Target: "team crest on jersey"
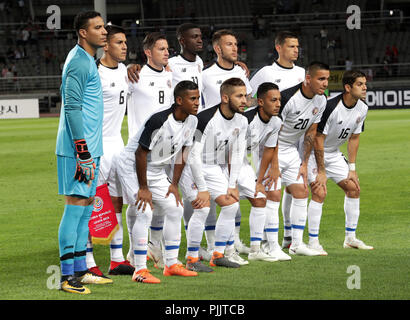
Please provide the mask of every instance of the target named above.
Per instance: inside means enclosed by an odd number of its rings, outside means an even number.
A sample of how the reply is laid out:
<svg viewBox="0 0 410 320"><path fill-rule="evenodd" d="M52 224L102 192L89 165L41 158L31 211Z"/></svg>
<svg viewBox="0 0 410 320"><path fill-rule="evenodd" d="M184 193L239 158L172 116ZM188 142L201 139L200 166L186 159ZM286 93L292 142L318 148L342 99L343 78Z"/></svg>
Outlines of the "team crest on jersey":
<svg viewBox="0 0 410 320"><path fill-rule="evenodd" d="M273 82L278 83L282 82L281 81L281 79L277 79Z"/></svg>
<svg viewBox="0 0 410 320"><path fill-rule="evenodd" d="M154 86L154 82L150 82L149 85L150 86Z"/></svg>
<svg viewBox="0 0 410 320"><path fill-rule="evenodd" d="M222 84L222 80L219 80L215 83L219 85L220 84Z"/></svg>
<svg viewBox="0 0 410 320"><path fill-rule="evenodd" d="M114 82L110 84L110 87L115 87L115 83Z"/></svg>
<svg viewBox="0 0 410 320"><path fill-rule="evenodd" d="M356 120L357 125L359 122L360 124L361 119L359 116Z"/></svg>
<svg viewBox="0 0 410 320"><path fill-rule="evenodd" d="M168 87L171 88L172 86L171 80L168 80L167 83Z"/></svg>
<svg viewBox="0 0 410 320"><path fill-rule="evenodd" d="M186 68L182 68L181 71L182 72L186 72Z"/></svg>
<svg viewBox="0 0 410 320"><path fill-rule="evenodd" d="M316 107L315 107L312 112L313 115L316 115L319 111L320 110Z"/></svg>

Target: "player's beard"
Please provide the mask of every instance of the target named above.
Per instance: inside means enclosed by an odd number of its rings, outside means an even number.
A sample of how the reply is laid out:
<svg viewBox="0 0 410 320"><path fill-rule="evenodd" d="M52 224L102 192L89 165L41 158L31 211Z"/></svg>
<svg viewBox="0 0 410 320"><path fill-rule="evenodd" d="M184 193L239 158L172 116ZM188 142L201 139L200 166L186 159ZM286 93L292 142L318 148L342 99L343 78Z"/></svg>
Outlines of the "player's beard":
<svg viewBox="0 0 410 320"><path fill-rule="evenodd" d="M239 107L235 107L235 106L232 102L231 104L231 99L229 98L228 102L228 106L229 108L233 114L238 113L242 114L244 112L240 110Z"/></svg>
<svg viewBox="0 0 410 320"><path fill-rule="evenodd" d="M224 60L229 62L230 63L234 64L237 60L237 58L233 58L225 54L222 48L221 49L221 58Z"/></svg>

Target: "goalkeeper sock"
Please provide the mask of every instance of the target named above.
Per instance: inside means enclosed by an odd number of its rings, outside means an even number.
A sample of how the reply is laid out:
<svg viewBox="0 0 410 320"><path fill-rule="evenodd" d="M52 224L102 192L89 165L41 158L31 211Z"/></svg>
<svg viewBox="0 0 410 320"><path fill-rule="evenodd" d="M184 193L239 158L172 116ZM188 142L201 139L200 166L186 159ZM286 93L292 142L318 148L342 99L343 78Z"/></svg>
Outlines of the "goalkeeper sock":
<svg viewBox="0 0 410 320"><path fill-rule="evenodd" d="M59 250L61 267L61 271L62 275L74 275L74 256L75 246L77 238L77 231L79 223L84 211L84 206L70 205L66 204L65 206L63 215L60 223L58 232Z"/></svg>
<svg viewBox="0 0 410 320"><path fill-rule="evenodd" d="M88 225L94 206L92 203L91 205L85 206L77 228L77 240L75 244L74 261L74 272L78 272L87 270L86 259L86 253L87 243L89 236L89 227Z"/></svg>

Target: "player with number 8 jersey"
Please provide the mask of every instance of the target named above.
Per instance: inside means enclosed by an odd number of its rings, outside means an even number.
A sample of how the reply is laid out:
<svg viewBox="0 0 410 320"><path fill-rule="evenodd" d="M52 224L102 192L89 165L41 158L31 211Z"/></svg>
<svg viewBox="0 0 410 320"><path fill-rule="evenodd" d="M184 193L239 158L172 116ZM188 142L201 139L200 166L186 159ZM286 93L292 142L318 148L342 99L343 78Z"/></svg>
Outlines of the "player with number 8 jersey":
<svg viewBox="0 0 410 320"><path fill-rule="evenodd" d="M168 51L168 43L164 35L158 32L154 32L147 35L143 42L143 46L144 52L147 58L147 63L141 69L139 74L140 80L136 83L130 83L129 89L130 93L128 101L128 127L129 139L135 135L149 116L160 109L165 107L169 107L172 101L172 73L165 70L165 67L168 63L169 52Z"/></svg>

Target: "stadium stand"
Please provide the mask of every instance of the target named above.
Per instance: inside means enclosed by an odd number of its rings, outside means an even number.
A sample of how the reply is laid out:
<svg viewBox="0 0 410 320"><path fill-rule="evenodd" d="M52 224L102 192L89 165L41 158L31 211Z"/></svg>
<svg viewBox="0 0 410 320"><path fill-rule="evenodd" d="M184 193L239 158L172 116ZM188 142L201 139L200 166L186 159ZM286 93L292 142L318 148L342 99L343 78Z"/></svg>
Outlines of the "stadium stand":
<svg viewBox="0 0 410 320"><path fill-rule="evenodd" d="M212 31L223 28L230 28L237 32L240 40L240 55L252 72L275 59L273 40L278 30L291 29L300 35L301 52L298 64L302 66L313 60L318 60L328 63L334 69L344 70L347 57L352 61L353 65L369 71L369 75L375 80L390 82L385 80L403 79L410 76L410 34L408 13L409 7L394 4L398 1L387 1L384 10L374 5L374 1L362 0L353 1L349 0L330 1L312 0L277 1L259 0L160 0L154 1L106 0L108 19L125 27L127 31L129 51L135 51L136 57L134 61L144 63L141 42L145 33L158 30L167 34L171 48L175 53L180 49L175 37L175 29L181 22L194 21L201 26L204 36L204 50L202 57L207 64L213 59L212 50L208 45ZM46 9L50 2L43 0L24 1L24 7L19 7L18 1L0 1L0 97L29 96L41 97L45 101L41 111L45 112L55 107L54 101L58 101L61 69L67 53L74 46L76 37L72 27L72 18L78 11L93 9L93 1L66 0L56 1L61 9L62 15L61 19L62 29L56 31L47 29L45 23L47 19ZM346 29L346 7L354 3L360 7L362 24L360 32ZM385 52L388 46L391 52L397 51L398 56ZM266 26L255 34L255 26ZM138 4L143 3L143 12ZM27 40L27 31L30 36Z"/></svg>

